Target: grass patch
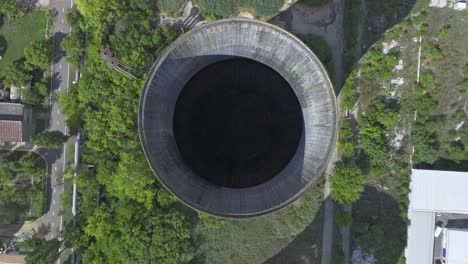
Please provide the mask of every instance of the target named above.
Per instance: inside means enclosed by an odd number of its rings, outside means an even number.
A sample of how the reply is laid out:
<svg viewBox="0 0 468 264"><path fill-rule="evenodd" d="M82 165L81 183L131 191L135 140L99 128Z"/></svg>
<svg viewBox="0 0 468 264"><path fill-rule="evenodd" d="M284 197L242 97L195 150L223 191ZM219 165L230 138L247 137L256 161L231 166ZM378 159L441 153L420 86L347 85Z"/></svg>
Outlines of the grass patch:
<svg viewBox="0 0 468 264"><path fill-rule="evenodd" d="M316 245L317 251L321 253L322 217L321 211L322 203L322 183L308 192L294 204L278 212L264 217L242 220L224 220L223 224L216 228L208 228L203 225L198 225L196 231L199 243L198 258L199 263L234 263L238 264L245 263L295 263L307 259L309 263L321 263L320 254L315 258L315 251L311 246Z"/></svg>
<svg viewBox="0 0 468 264"><path fill-rule="evenodd" d="M251 10L254 15L258 17L271 17L277 13L283 4L283 0L269 0L267 1L261 0L201 0L196 0L196 3L204 17L206 16L211 17L215 16L216 17L225 18L235 16L242 10Z"/></svg>
<svg viewBox="0 0 468 264"><path fill-rule="evenodd" d="M34 41L45 39L46 28L48 16L47 11L33 11L22 17L9 21L7 20L0 28L0 35L5 39L7 47L2 60L0 60L0 78L2 78L4 73L10 66L12 62L24 56L24 48Z"/></svg>
<svg viewBox="0 0 468 264"><path fill-rule="evenodd" d="M160 0L159 2L158 0L158 5L161 11L162 12L167 14L176 16L177 15L181 13L182 9L186 3L186 0Z"/></svg>

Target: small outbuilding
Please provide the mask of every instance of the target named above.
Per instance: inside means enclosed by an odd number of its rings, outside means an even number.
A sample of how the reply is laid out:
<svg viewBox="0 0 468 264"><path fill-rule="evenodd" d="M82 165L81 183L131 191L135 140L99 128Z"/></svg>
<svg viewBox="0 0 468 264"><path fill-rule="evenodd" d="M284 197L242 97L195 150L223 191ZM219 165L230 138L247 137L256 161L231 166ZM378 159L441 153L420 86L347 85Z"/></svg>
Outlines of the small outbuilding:
<svg viewBox="0 0 468 264"><path fill-rule="evenodd" d="M458 10L461 11L466 9L467 5L467 3L463 1L458 1L460 2L456 2L454 5L454 10Z"/></svg>
<svg viewBox="0 0 468 264"><path fill-rule="evenodd" d="M15 143L23 143L28 141L31 133L31 110L23 105L15 103L0 103L0 142Z"/></svg>

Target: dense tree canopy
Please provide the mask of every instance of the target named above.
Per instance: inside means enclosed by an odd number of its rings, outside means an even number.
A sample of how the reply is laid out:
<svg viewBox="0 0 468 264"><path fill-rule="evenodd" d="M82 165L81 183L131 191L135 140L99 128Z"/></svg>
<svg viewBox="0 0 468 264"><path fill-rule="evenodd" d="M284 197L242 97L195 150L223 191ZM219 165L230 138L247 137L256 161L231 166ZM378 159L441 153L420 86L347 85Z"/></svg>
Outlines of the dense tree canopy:
<svg viewBox="0 0 468 264"><path fill-rule="evenodd" d="M35 83L34 84L31 88L32 89L26 89L22 90L21 99L23 103L42 108L47 108L49 105L49 95L48 84L47 80L43 80Z"/></svg>
<svg viewBox="0 0 468 264"><path fill-rule="evenodd" d="M24 59L22 59L14 62L13 62L11 66L7 71L5 75L4 84L8 86L14 85L19 87L20 86L24 85L29 82L31 82L33 78L31 66L30 68L28 64Z"/></svg>
<svg viewBox="0 0 468 264"><path fill-rule="evenodd" d="M32 143L42 147L49 148L59 148L67 141L68 137L61 132L59 131L47 131L31 136L31 141Z"/></svg>
<svg viewBox="0 0 468 264"><path fill-rule="evenodd" d="M30 46L25 48L24 53L25 57L31 64L36 66L42 69L45 69L50 66L52 59L52 42L49 38L45 40L40 40L33 42Z"/></svg>
<svg viewBox="0 0 468 264"><path fill-rule="evenodd" d="M20 152L0 151L0 224L9 224L14 223L22 217L26 217L25 212L29 207L31 199L39 194L42 186L40 180L36 180L32 185L30 180L45 177L46 165L42 158L35 154L24 152Z"/></svg>
<svg viewBox="0 0 468 264"><path fill-rule="evenodd" d="M330 179L331 187L331 191L330 195L332 199L341 204L344 204L356 202L360 198L362 191L364 180L365 180L360 169L356 167L352 168L344 165L340 163L335 167L335 171L334 175Z"/></svg>
<svg viewBox="0 0 468 264"><path fill-rule="evenodd" d="M9 18L13 18L17 17L21 14L22 10L22 5L16 0L2 0L0 3L0 14L2 14L8 17Z"/></svg>
<svg viewBox="0 0 468 264"><path fill-rule="evenodd" d="M147 163L139 143L136 124L139 98L147 70L161 52L180 34L180 30L165 27L153 29L151 22L155 14L151 2L136 0L112 1L88 0L76 0L76 6L67 17L76 35L69 35L62 46L70 62L80 69L82 78L77 86L71 86L69 91L60 95L59 103L63 108L68 124L81 125L86 132L86 144L82 149L83 162L94 165L93 169L81 167L77 181L80 192L79 212L77 216L77 228L69 231L68 235L75 249L82 254L84 263L186 263L192 258L193 247L191 237L191 227L188 217L174 206L175 198L159 186ZM99 54L103 48L110 48L116 57L135 68L139 79L132 80L106 67Z"/></svg>

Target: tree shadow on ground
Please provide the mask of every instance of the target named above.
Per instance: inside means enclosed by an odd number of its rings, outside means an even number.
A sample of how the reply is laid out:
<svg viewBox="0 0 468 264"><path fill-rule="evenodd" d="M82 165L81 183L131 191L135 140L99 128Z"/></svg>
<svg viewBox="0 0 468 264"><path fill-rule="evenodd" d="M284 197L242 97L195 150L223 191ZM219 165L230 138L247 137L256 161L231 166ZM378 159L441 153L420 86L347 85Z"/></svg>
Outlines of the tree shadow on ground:
<svg viewBox="0 0 468 264"><path fill-rule="evenodd" d="M3 36L0 35L0 56L2 56L6 53L8 46L8 44L6 40Z"/></svg>
<svg viewBox="0 0 468 264"><path fill-rule="evenodd" d="M286 263L290 264L297 263L321 263L322 245L323 210L323 202L322 205L315 216L314 220L299 234L295 236L294 240L290 243L277 254L266 261L265 264L282 264Z"/></svg>
<svg viewBox="0 0 468 264"><path fill-rule="evenodd" d="M308 6L300 1L292 5L268 21L294 34L299 34L303 35L312 34L319 35L323 37L331 48L333 53L333 61L335 65L336 78L333 82L335 85L335 92L338 93L341 89L341 85L350 73L356 62L366 53L367 49L380 39L386 31L406 18L411 12L416 3L416 0L395 0L391 1L381 0L364 0L358 1L330 0L329 4L320 6ZM351 60L349 54L353 55ZM359 5L356 9L356 4Z"/></svg>
<svg viewBox="0 0 468 264"><path fill-rule="evenodd" d="M39 154L46 160L47 164L46 195L45 209L45 213L47 213L50 209L52 201L52 191L54 186L52 185L51 180L51 176L53 169L53 165L55 161L59 159L63 151L62 149L40 149L36 152Z"/></svg>
<svg viewBox="0 0 468 264"><path fill-rule="evenodd" d="M405 217L405 212L401 212L398 203L393 197L386 193L378 190L371 186L366 186L361 198L357 203L353 205L353 220L352 227L353 249L355 249L359 246L364 252L371 253L376 257L378 263L400 263L406 245L407 237L406 229L407 225L401 216Z"/></svg>
<svg viewBox="0 0 468 264"><path fill-rule="evenodd" d="M60 61L60 59L64 57L65 56L65 52L60 48L63 40L67 35L66 33L62 32L56 32L53 37L53 48L54 46L53 55L53 62L54 64Z"/></svg>

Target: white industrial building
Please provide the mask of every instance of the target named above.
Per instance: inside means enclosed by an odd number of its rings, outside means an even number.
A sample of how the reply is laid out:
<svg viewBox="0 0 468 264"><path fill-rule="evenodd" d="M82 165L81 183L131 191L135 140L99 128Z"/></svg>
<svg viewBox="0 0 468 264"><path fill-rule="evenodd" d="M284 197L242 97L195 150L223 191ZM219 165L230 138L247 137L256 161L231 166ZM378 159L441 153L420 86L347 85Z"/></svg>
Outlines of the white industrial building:
<svg viewBox="0 0 468 264"><path fill-rule="evenodd" d="M468 214L468 172L459 172L428 170L419 170L413 169L412 173L410 186L411 192L409 196L410 202L408 210L408 217L410 221L408 228L408 241L405 253L408 264L434 263L434 234L436 214L439 213ZM443 244L446 264L468 264L468 230L446 229L444 233L444 240Z"/></svg>

